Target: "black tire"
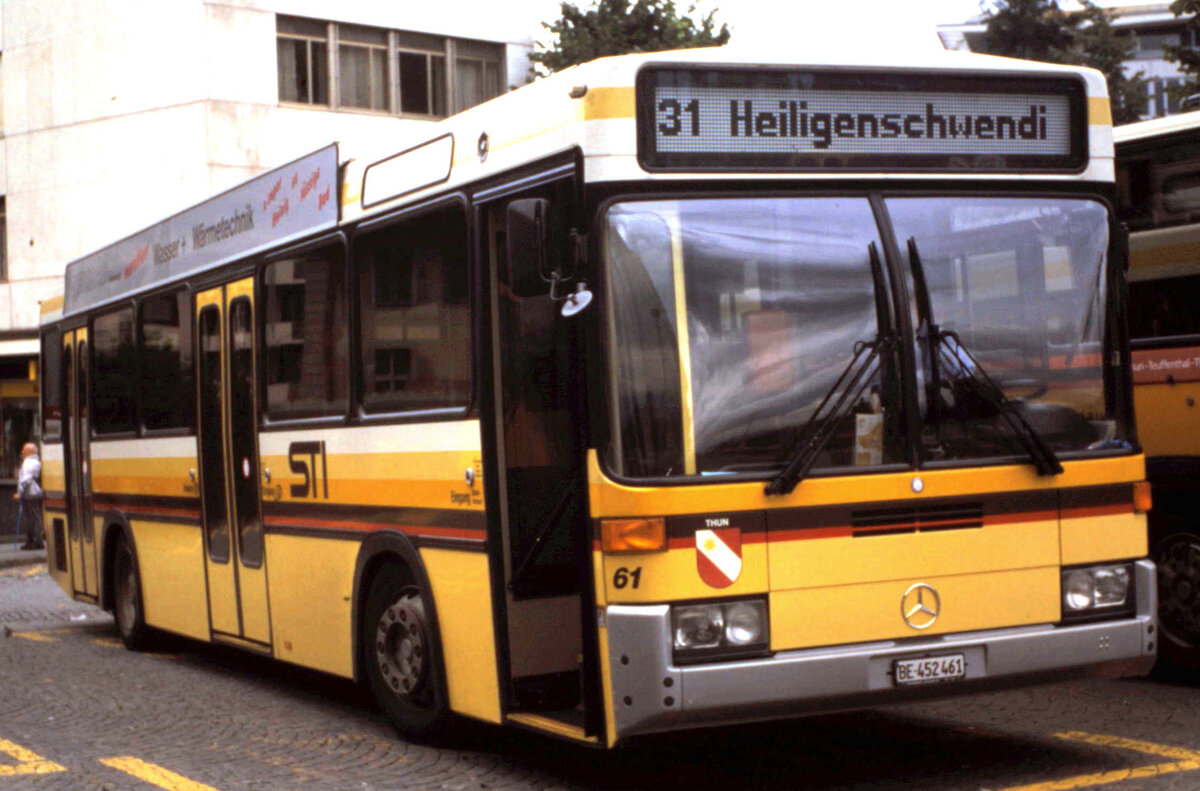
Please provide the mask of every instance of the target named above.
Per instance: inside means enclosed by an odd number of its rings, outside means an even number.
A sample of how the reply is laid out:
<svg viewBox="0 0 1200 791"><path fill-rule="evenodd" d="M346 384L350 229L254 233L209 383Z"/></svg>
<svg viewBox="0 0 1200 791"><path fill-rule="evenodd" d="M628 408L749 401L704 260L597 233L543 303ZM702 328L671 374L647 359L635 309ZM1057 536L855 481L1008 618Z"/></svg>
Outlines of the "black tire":
<svg viewBox="0 0 1200 791"><path fill-rule="evenodd" d="M1158 643L1160 669L1193 671L1200 668L1200 535L1189 530L1175 529L1164 531L1162 537L1154 542L1153 557L1157 565L1160 636Z"/></svg>
<svg viewBox="0 0 1200 791"><path fill-rule="evenodd" d="M149 647L151 640L150 630L145 623L137 564L132 550L124 538L118 540L114 553L114 569L113 612L118 632L126 649L140 651Z"/></svg>
<svg viewBox="0 0 1200 791"><path fill-rule="evenodd" d="M372 580L365 603L361 639L363 665L373 694L393 724L405 736L426 740L448 731L452 718L445 701L440 650L435 629L426 613L430 611L419 587L406 568L397 564L383 567Z"/></svg>

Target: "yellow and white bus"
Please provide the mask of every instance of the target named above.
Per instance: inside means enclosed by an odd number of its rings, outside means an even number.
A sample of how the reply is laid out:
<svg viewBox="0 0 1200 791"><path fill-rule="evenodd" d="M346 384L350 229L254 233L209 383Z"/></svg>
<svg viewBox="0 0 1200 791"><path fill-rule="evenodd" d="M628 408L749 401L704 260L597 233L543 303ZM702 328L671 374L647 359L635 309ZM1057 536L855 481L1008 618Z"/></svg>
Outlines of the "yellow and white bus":
<svg viewBox="0 0 1200 791"><path fill-rule="evenodd" d="M971 692L1062 678L1144 672L1155 658L1155 567L1146 558L1144 461L1133 436L1108 101L1098 72L949 52L911 61L797 62L714 49L616 57L573 68L441 122L383 156L329 146L68 265L64 300L43 322L46 511L52 575L71 596L113 609L125 644L137 648L155 630L231 645L368 684L401 732L425 736L460 715L607 747L638 734Z"/></svg>
<svg viewBox="0 0 1200 791"><path fill-rule="evenodd" d="M1129 323L1138 432L1147 458L1147 473L1155 492L1155 507L1150 518L1151 551L1157 563L1163 659L1181 668L1200 669L1200 524L1195 515L1200 489L1200 330L1200 113L1193 112L1118 127L1114 130L1118 165L1117 177L1120 217L1129 227Z"/></svg>

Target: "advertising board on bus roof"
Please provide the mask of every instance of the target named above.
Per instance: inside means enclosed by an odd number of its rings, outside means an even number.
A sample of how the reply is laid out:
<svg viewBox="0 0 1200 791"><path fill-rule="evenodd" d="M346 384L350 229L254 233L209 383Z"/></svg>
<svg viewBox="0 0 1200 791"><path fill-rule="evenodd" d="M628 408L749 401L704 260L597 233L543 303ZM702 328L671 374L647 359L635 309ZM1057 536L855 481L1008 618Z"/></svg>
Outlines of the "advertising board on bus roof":
<svg viewBox="0 0 1200 791"><path fill-rule="evenodd" d="M339 207L337 182L338 146L333 144L257 177L74 262L66 267L64 315L147 289L152 286L208 269L221 263L316 232L337 227Z"/></svg>

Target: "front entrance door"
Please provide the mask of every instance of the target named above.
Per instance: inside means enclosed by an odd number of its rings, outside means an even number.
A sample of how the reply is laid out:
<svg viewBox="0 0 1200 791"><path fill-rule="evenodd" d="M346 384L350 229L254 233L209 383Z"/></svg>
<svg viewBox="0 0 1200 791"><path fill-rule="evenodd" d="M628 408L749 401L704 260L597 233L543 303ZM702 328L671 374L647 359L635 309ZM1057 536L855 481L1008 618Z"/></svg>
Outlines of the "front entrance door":
<svg viewBox="0 0 1200 791"><path fill-rule="evenodd" d="M255 368L253 280L249 278L199 293L196 297L198 417L198 452L200 463L210 621L214 636L239 639L264 647L271 645L265 550L261 520L255 384Z"/></svg>
<svg viewBox="0 0 1200 791"><path fill-rule="evenodd" d="M494 398L498 476L505 573L511 707L517 710L559 711L572 722L571 713L582 716L581 695L584 685L581 579L588 545L585 497L583 427L584 422L582 324L560 314L561 303L551 300L549 289L531 294L506 282L506 199L486 208L495 378ZM561 225L562 218L571 216L572 183L567 180L518 197L543 197L551 203L550 217ZM547 256L556 261L567 252L564 244Z"/></svg>
<svg viewBox="0 0 1200 791"><path fill-rule="evenodd" d="M99 597L97 548L91 503L90 452L89 448L90 432L89 414L88 335L86 328L80 328L63 334L62 374L66 389L66 413L64 417L64 459L67 487L68 531L72 586L75 593L93 597Z"/></svg>

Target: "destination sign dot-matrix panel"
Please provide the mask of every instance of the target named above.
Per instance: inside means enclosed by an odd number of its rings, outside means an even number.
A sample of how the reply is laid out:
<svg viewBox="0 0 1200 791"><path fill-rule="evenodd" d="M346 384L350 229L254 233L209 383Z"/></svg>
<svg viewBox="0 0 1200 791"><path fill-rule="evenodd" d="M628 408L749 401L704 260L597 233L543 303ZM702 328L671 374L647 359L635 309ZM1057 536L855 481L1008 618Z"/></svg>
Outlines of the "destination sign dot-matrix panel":
<svg viewBox="0 0 1200 791"><path fill-rule="evenodd" d="M928 74L915 79L890 74L836 75L742 71L662 70L643 75L639 82L639 138L641 159L652 169L776 169L780 168L817 169L1073 170L1082 165L1086 130L1082 112L1082 86L1077 80L996 80L991 89L977 78L946 77L941 82Z"/></svg>

